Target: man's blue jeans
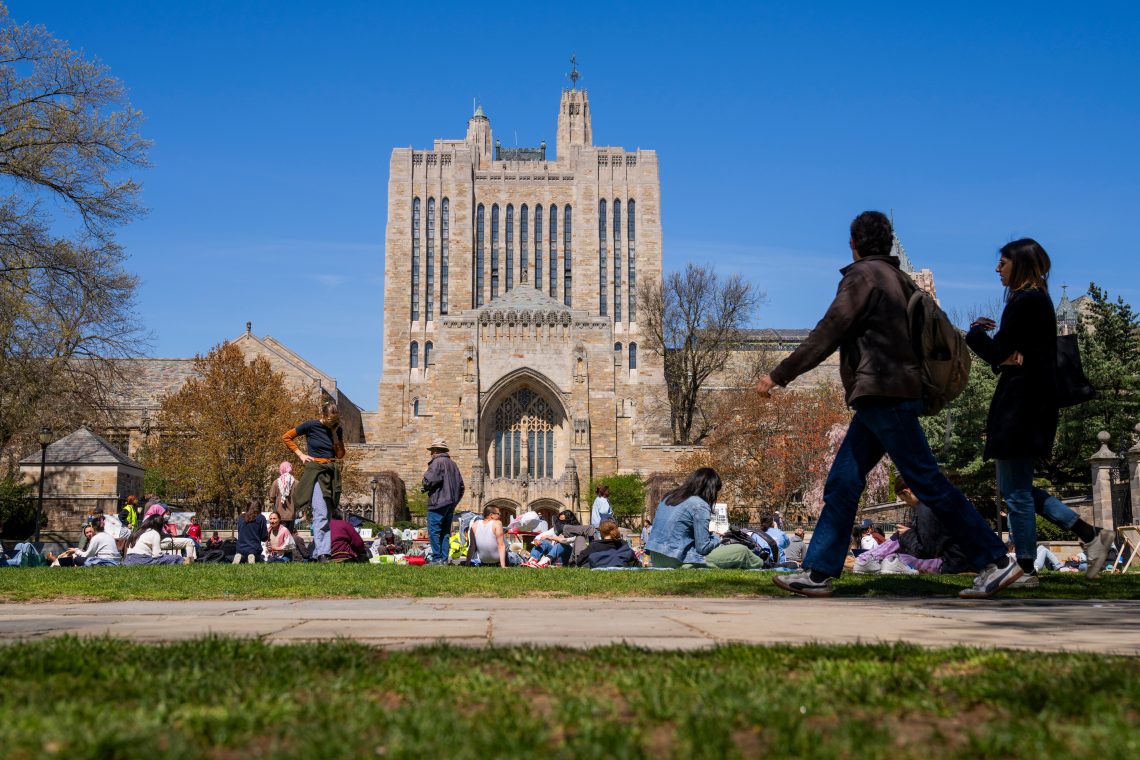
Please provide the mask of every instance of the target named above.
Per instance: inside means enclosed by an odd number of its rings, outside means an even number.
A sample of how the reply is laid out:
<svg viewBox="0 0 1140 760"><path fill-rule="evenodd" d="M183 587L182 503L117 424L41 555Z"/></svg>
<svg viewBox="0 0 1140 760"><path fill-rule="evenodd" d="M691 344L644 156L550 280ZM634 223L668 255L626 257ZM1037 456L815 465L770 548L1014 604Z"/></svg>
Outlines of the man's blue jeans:
<svg viewBox="0 0 1140 760"><path fill-rule="evenodd" d="M1037 553L1035 514L1040 514L1049 521L1069 531L1080 517L1059 500L1042 489L1033 487L1034 462L1032 458L996 460L999 490L1008 510L1011 539L1015 544L1017 558L1022 559L1034 559Z"/></svg>
<svg viewBox="0 0 1140 760"><path fill-rule="evenodd" d="M867 475L886 452L915 495L935 512L966 553L972 566L979 570L1005 555L1005 546L965 496L953 486L940 471L918 420L922 402L916 400L865 398L855 402L856 411L830 470L825 484L823 509L803 563L804 567L835 577L841 575L860 498L865 487Z"/></svg>
<svg viewBox="0 0 1140 760"><path fill-rule="evenodd" d="M447 563L450 551L450 535L455 506L451 505L445 508L428 511L427 516L428 533L432 552L432 562Z"/></svg>

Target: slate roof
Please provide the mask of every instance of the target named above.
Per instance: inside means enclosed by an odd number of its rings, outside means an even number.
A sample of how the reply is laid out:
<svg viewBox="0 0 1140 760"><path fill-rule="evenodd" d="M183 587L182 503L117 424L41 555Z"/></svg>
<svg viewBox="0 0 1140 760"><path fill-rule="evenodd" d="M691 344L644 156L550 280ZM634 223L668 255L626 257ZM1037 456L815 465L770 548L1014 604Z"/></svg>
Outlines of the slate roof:
<svg viewBox="0 0 1140 760"><path fill-rule="evenodd" d="M45 461L48 465L123 465L143 470L141 465L117 449L103 438L82 426L74 432L47 446ZM39 465L41 461L41 452L37 451L21 460L20 465Z"/></svg>
<svg viewBox="0 0 1140 760"><path fill-rule="evenodd" d="M475 311L486 311L520 309L543 309L559 311L572 311L570 307L531 285L523 283L513 288L503 295L480 307Z"/></svg>

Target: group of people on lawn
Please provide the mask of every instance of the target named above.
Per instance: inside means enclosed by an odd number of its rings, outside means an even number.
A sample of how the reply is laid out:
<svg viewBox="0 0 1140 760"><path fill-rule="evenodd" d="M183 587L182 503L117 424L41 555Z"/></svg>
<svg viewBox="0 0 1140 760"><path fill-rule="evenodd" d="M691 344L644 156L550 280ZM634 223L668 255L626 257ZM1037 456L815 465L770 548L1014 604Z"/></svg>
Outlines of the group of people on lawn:
<svg viewBox="0 0 1140 760"><path fill-rule="evenodd" d="M697 470L659 503L651 529L643 533L644 558L655 567L762 567L768 564L799 571L774 575L774 583L789 592L810 597L830 596L832 583L850 563L855 572L976 572L972 586L960 592L963 598L987 598L1012 585L1035 586L1042 561L1036 541L1036 514L1078 536L1087 577L1097 577L1114 546L1115 533L1086 522L1056 498L1033 484L1034 462L1051 451L1058 422L1057 329L1048 283L1051 262L1042 245L1027 237L1002 246L995 269L1006 292L1000 323L983 316L972 322L965 343L999 375L987 418L985 456L996 461L999 491L1009 510L1011 551L968 500L940 471L919 422L928 388L922 351L912 335L913 303L921 295L892 252L895 240L890 220L880 212L868 210L850 224L851 263L844 268L834 301L803 343L756 384L760 398L811 370L838 349L845 397L854 414L826 479L823 508L809 547L769 524L754 532L710 532L710 511L721 489L721 479L711 467ZM366 552L358 533L336 515L344 444L336 404L324 403L318 420L310 420L285 433L282 440L306 466L299 482L293 479L285 462L275 485L275 509L267 522L256 499L239 520L235 561L287 561L298 544L292 532L294 509L311 514L313 542L310 558L322 562L363 558ZM484 565L542 567L569 562L590 566L623 567L642 564L614 521L605 490L600 488L591 511L591 526L580 526L573 512L565 511L535 538L528 558L508 546L499 509L492 504L460 531L469 562ZM449 561L454 511L465 493L463 479L443 439L435 440L421 487L428 495L427 529L433 563ZM853 526L868 472L887 454L900 474L895 491L914 509L914 520L890 537L876 535L872 525ZM193 561L196 542L184 547L186 558L162 553L168 529L165 513L148 511L129 537L124 564L151 564ZM94 521L92 543L85 551L69 550L62 559L116 560ZM294 440L302 435L307 443L304 453Z"/></svg>

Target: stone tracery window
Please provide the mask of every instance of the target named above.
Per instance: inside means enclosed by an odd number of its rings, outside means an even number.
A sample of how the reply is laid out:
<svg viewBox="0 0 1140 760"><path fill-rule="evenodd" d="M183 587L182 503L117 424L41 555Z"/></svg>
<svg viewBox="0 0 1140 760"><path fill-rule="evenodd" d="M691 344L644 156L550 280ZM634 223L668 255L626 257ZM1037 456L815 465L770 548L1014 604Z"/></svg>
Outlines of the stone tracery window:
<svg viewBox="0 0 1140 760"><path fill-rule="evenodd" d="M534 243L535 271L534 280L536 289L541 290L543 285L542 279L543 265L542 267L543 217L543 208L541 204L535 205L534 230Z"/></svg>
<svg viewBox="0 0 1140 760"><path fill-rule="evenodd" d="M506 208L505 225L506 225L505 270L505 291L510 291L513 286L514 233L514 208L512 204L508 204Z"/></svg>
<svg viewBox="0 0 1140 760"><path fill-rule="evenodd" d="M614 277L613 282L614 298L614 323L620 322L622 317L621 280L622 276L621 265L621 202L618 198L613 201L613 226L614 248L613 255Z"/></svg>
<svg viewBox="0 0 1140 760"><path fill-rule="evenodd" d="M572 236L571 220L572 216L572 208L568 203L564 206L563 223L563 259L564 269L563 298L565 306L572 306L572 254L571 250Z"/></svg>
<svg viewBox="0 0 1140 760"><path fill-rule="evenodd" d="M443 197L441 204L440 262L440 315L446 315L448 311L449 237L449 198Z"/></svg>
<svg viewBox="0 0 1140 760"><path fill-rule="evenodd" d="M413 203L412 223L411 270L411 322L419 321L419 311L420 241L420 216L421 202L419 197L415 197Z"/></svg>
<svg viewBox="0 0 1140 760"><path fill-rule="evenodd" d="M599 226L599 314L604 317L607 313L607 285L606 281L607 273L607 226L606 215L607 205L606 200L602 198L599 202L598 212Z"/></svg>
<svg viewBox="0 0 1140 760"><path fill-rule="evenodd" d="M557 227L558 221L556 205L551 205L549 209L549 294L551 298L557 298Z"/></svg>
<svg viewBox="0 0 1140 760"><path fill-rule="evenodd" d="M492 474L496 478L518 478L524 470L532 479L543 478L553 478L553 450L555 413L546 400L528 388L523 388L506 398L495 411L494 422L494 450Z"/></svg>
<svg viewBox="0 0 1140 760"><path fill-rule="evenodd" d="M500 210L498 204L493 204L491 215L491 280L490 284L491 290L490 297L492 301L498 296L499 282L499 218Z"/></svg>
<svg viewBox="0 0 1140 760"><path fill-rule="evenodd" d="M527 278L528 262L529 253L528 248L528 206L524 203L520 209L519 219L520 229L520 253L519 262L520 282L525 282Z"/></svg>
<svg viewBox="0 0 1140 760"><path fill-rule="evenodd" d="M427 321L432 321L433 317L434 275L434 246L435 214L436 207L434 197L429 197L427 204L426 246L425 309Z"/></svg>
<svg viewBox="0 0 1140 760"><path fill-rule="evenodd" d="M627 279L628 297L628 320L636 323L636 274L635 269L636 255L635 232L635 203L634 199L629 199L627 205L627 247L628 275Z"/></svg>
<svg viewBox="0 0 1140 760"><path fill-rule="evenodd" d="M476 219L475 288L475 307L483 306L484 264L484 253L485 215L484 204L479 204L477 208Z"/></svg>

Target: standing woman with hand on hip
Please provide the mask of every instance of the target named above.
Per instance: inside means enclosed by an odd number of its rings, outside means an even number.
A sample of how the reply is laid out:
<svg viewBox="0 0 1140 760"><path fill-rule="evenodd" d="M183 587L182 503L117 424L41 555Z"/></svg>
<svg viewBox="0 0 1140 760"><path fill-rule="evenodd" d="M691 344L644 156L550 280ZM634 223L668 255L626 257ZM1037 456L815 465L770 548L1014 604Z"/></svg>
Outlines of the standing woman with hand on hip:
<svg viewBox="0 0 1140 760"><path fill-rule="evenodd" d="M1046 285L1051 266L1049 255L1035 239L1019 239L1002 247L996 271L1006 289L1005 305L999 326L989 316L975 319L966 338L970 348L1000 374L987 417L985 456L996 461L999 492L1006 503L1017 560L1025 578L1014 585L1034 587L1038 583L1033 565L1036 554L1036 514L1077 535L1089 559L1086 577L1095 578L1103 568L1115 533L1088 524L1053 495L1033 486L1034 460L1051 455L1058 422L1056 371L1057 334L1055 310ZM997 326L998 330L992 337L986 334Z"/></svg>
<svg viewBox="0 0 1140 760"><path fill-rule="evenodd" d="M341 492L341 461L344 456L343 430L339 422L339 410L334 402L324 402L321 407L321 418L306 421L283 434L284 442L306 466L294 492L294 504L297 511L310 510L313 541L312 561L330 562L332 550L329 516L331 510L338 508ZM299 436L305 436L308 453L302 452L294 439Z"/></svg>

